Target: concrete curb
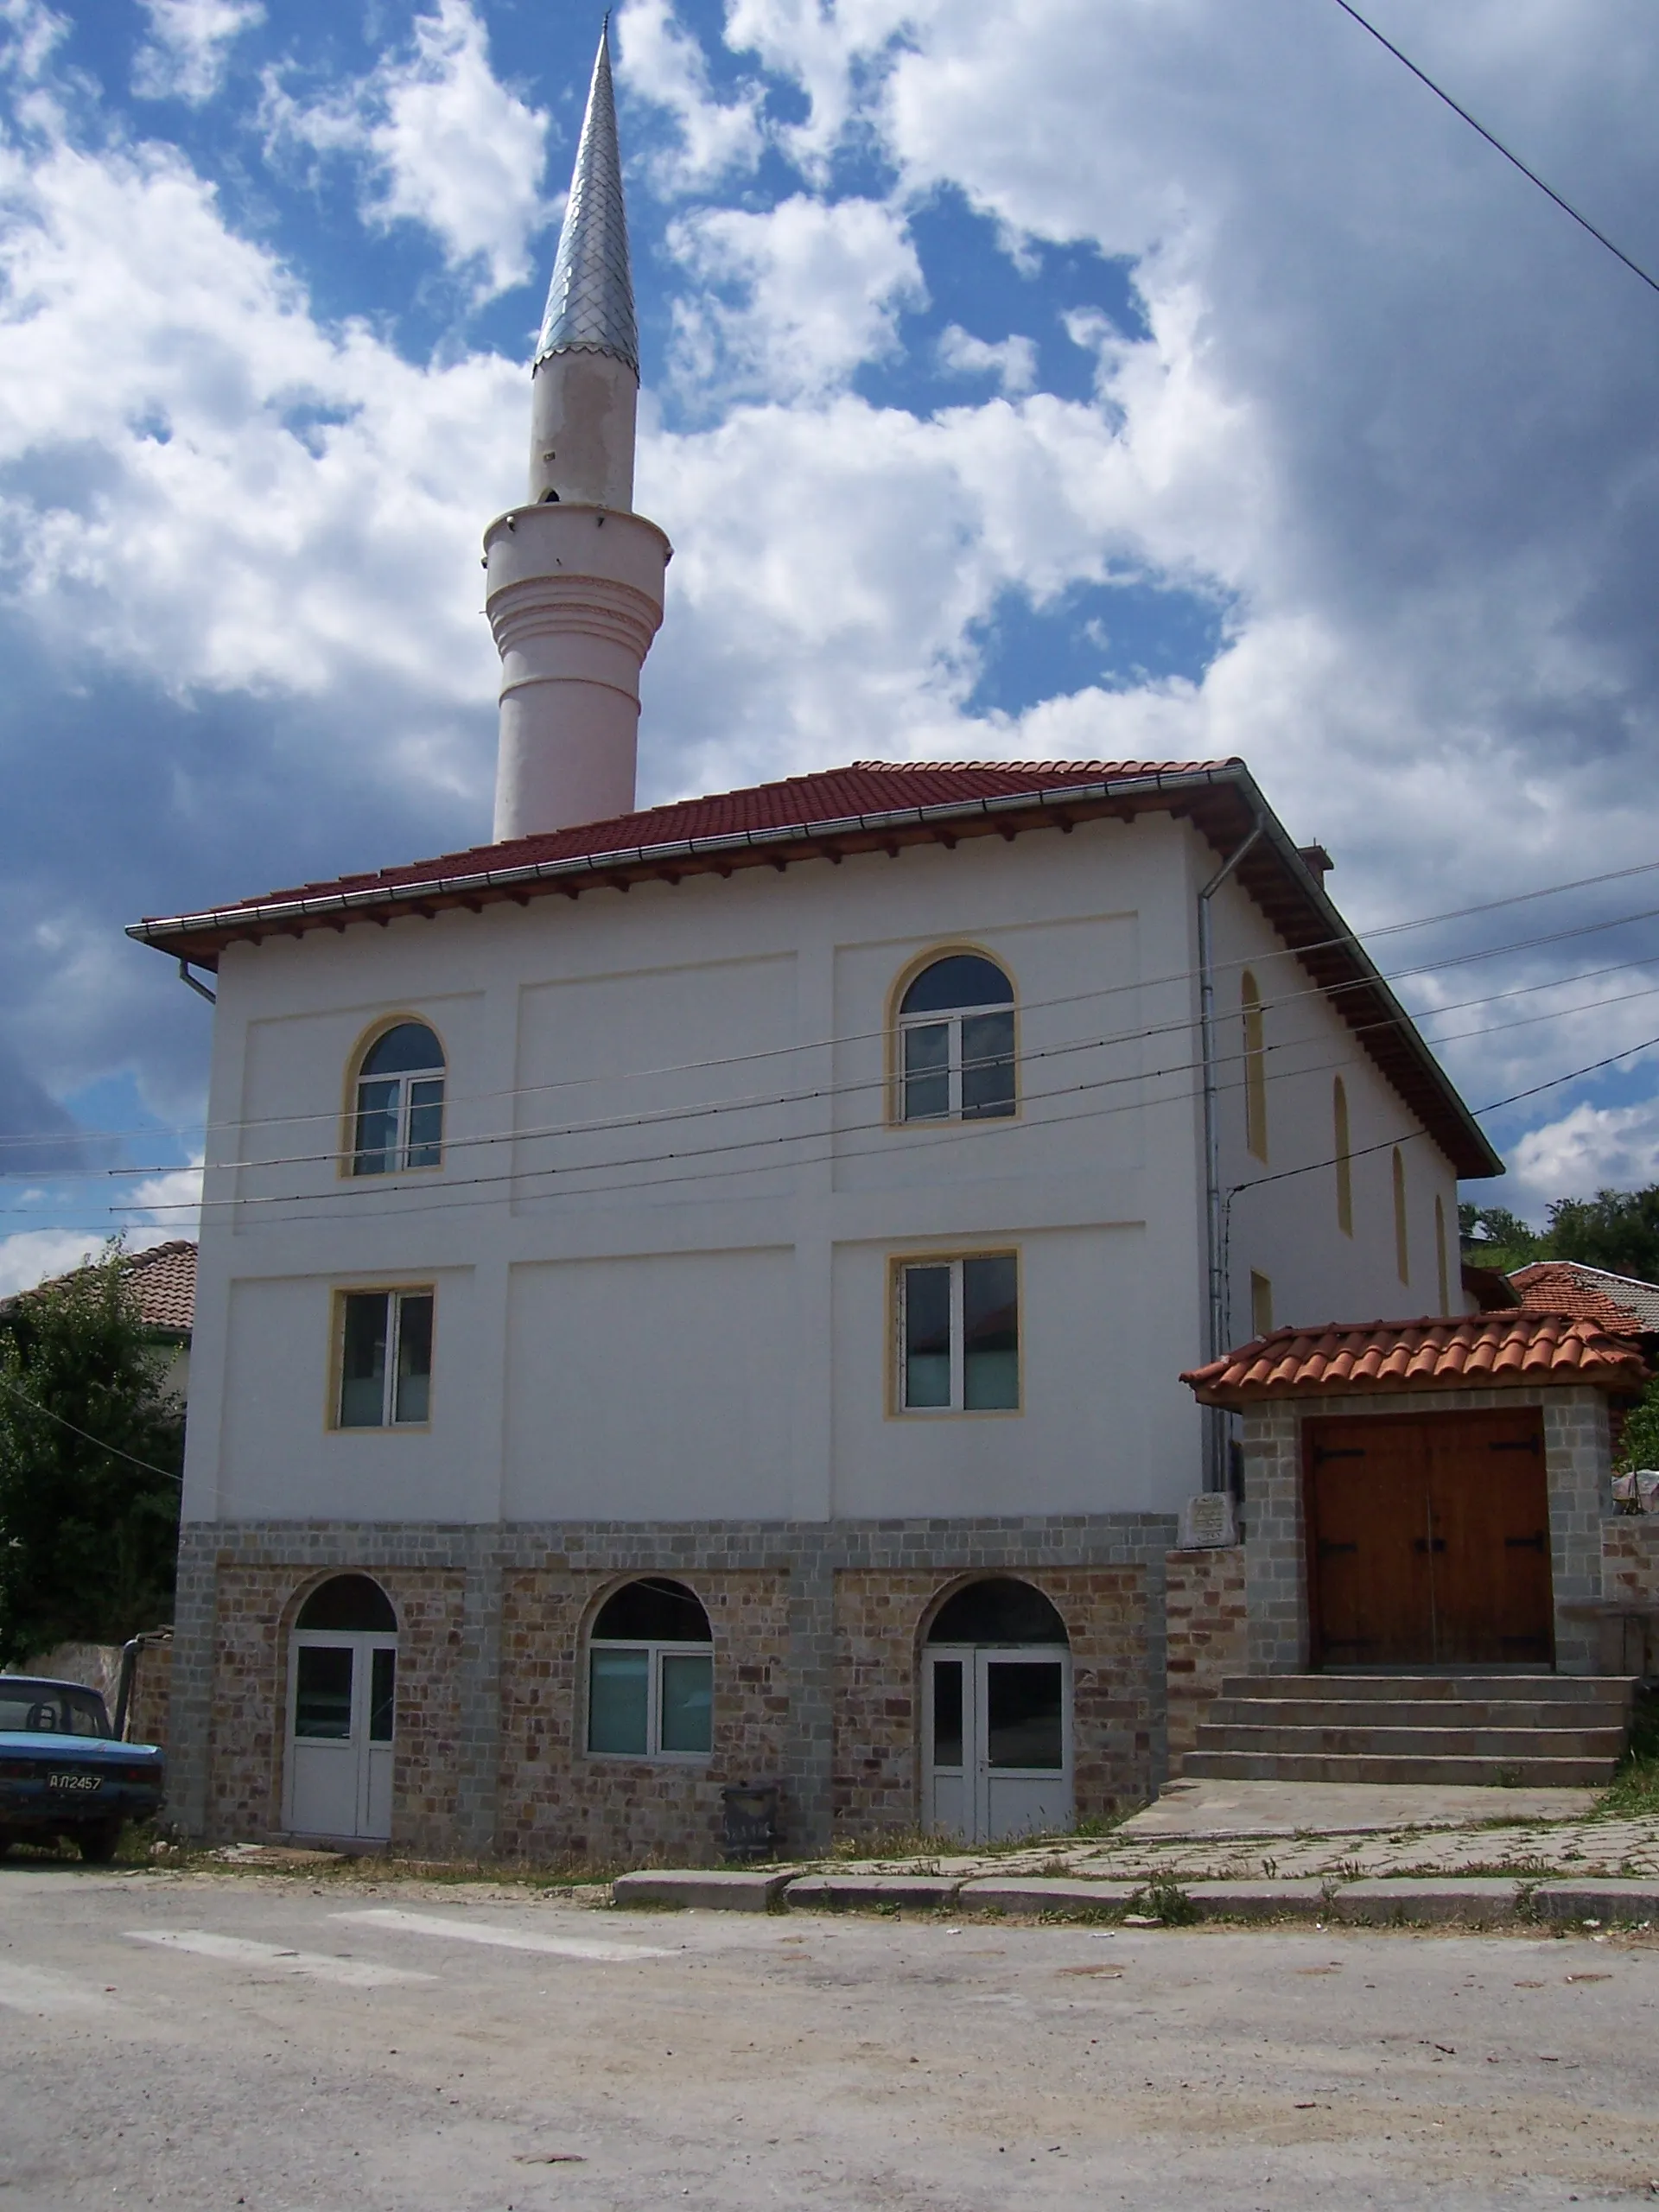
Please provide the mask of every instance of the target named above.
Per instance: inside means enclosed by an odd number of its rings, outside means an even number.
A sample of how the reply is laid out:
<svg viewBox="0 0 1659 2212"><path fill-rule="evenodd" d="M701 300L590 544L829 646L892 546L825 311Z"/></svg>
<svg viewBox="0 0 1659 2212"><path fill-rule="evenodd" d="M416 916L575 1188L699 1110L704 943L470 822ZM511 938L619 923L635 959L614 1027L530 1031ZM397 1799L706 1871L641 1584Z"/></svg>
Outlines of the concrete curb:
<svg viewBox="0 0 1659 2212"><path fill-rule="evenodd" d="M1634 1879L1582 1878L1576 1879L1541 1882L1532 1893L1532 1910L1538 1918L1554 1923L1598 1920L1606 1923L1629 1923L1659 1919L1659 1881Z"/></svg>
<svg viewBox="0 0 1659 2212"><path fill-rule="evenodd" d="M831 1874L809 1875L789 1880L783 1892L785 1904L791 1909L836 1909L887 1906L935 1910L955 1902L960 1885L959 1879L938 1876L900 1874Z"/></svg>
<svg viewBox="0 0 1659 2212"><path fill-rule="evenodd" d="M1143 1893L1144 1885L1124 1881L992 1876L965 1881L961 1885L957 1900L962 1909L1022 1914L1055 1913L1070 1915L1095 1911L1122 1912L1135 1897Z"/></svg>
<svg viewBox="0 0 1659 2212"><path fill-rule="evenodd" d="M1177 1885L1203 1918L1255 1921L1289 1917L1309 1920L1329 1917L1326 1884L1316 1877L1275 1881L1220 1880Z"/></svg>
<svg viewBox="0 0 1659 2212"><path fill-rule="evenodd" d="M618 1906L638 1905L722 1910L766 1912L772 1910L791 1878L788 1872L716 1871L691 1869L632 1872L617 1877L613 1885L613 1900Z"/></svg>
<svg viewBox="0 0 1659 2212"><path fill-rule="evenodd" d="M1512 1923L1517 1916L1523 1884L1514 1878L1382 1878L1346 1883L1333 1892L1332 1916L1350 1924L1494 1924Z"/></svg>

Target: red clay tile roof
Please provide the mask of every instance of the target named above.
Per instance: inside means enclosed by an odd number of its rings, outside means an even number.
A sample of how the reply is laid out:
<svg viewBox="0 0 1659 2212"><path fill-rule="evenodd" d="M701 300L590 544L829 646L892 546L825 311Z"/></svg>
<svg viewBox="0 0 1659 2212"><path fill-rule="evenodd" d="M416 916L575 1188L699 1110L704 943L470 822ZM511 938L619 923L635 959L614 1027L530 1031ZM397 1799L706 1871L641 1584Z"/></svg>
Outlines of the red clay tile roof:
<svg viewBox="0 0 1659 2212"><path fill-rule="evenodd" d="M193 1329L197 1267L197 1245L188 1240L174 1240L130 1255L125 1267L128 1279L137 1291L141 1318L146 1326L188 1336Z"/></svg>
<svg viewBox="0 0 1659 2212"><path fill-rule="evenodd" d="M1638 1335L1659 1332L1659 1287L1573 1262L1538 1262L1512 1272L1509 1279L1526 1308L1565 1314L1588 1320L1613 1334Z"/></svg>
<svg viewBox="0 0 1659 2212"><path fill-rule="evenodd" d="M136 1289L139 1318L144 1326L164 1335L189 1337L193 1328L197 1266L197 1245L189 1240L174 1240L127 1255L123 1266L128 1281ZM73 1279L66 1275L14 1294L4 1305L30 1299L57 1282Z"/></svg>
<svg viewBox="0 0 1659 2212"><path fill-rule="evenodd" d="M1649 1371L1637 1348L1585 1319L1524 1309L1459 1319L1440 1318L1281 1328L1181 1376L1203 1403L1235 1406L1287 1396L1322 1396L1416 1389L1592 1382L1633 1390L1646 1382Z"/></svg>
<svg viewBox="0 0 1659 2212"><path fill-rule="evenodd" d="M1219 857L1240 855L1235 879L1356 1033L1384 1076L1464 1178L1501 1173L1500 1160L1238 760L1213 762L861 763L532 836L130 925L128 934L175 957L211 968L230 944L455 910L629 887L632 882L834 861L861 853L897 855L904 847L1072 828L1081 822L1158 813L1191 820Z"/></svg>

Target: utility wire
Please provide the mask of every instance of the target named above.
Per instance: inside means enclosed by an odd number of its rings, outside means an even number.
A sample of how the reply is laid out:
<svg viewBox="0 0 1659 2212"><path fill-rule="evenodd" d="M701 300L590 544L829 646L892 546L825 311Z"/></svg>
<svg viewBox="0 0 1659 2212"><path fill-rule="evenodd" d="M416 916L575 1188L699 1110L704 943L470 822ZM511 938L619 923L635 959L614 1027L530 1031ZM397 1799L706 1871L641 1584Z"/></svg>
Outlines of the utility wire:
<svg viewBox="0 0 1659 2212"><path fill-rule="evenodd" d="M1363 942L1442 925L1538 899L1594 887L1659 870L1659 860L1544 886L1453 909L1367 927ZM230 1132L333 1119L313 1113L231 1119L168 1128L122 1130L13 1132L0 1136L0 1154L7 1147L44 1143L107 1142L124 1137L194 1136L198 1132ZM743 1065L862 1042L884 1035L883 1029L836 1033L740 1054L629 1071L629 1080ZM1499 944L1479 952L1465 953L1333 986L1317 987L1321 995L1333 995L1402 978L1437 972L1443 967L1536 947L1587 931L1583 927ZM1068 1005L1135 990L1153 990L1192 981L1198 970L1191 968L1148 977L1138 977L1046 1000L1021 1001L1023 1011ZM474 1102L524 1096L614 1080L614 1076L581 1075L474 1095ZM1281 946L1269 957L1302 959L1310 954L1346 946L1363 949L1359 931L1345 931L1339 935L1300 946ZM1255 964L1263 956L1250 952L1215 964L1217 976ZM1649 909L1587 926L1589 931L1649 917L1656 910ZM175 1173L177 1164L146 1172ZM58 1179L36 1173L34 1180Z"/></svg>
<svg viewBox="0 0 1659 2212"><path fill-rule="evenodd" d="M172 1482L181 1484L182 1475L158 1466L110 1444L38 1403L1 1376L0 1389L35 1414L53 1421L111 1455Z"/></svg>
<svg viewBox="0 0 1659 2212"><path fill-rule="evenodd" d="M1653 290L1659 293L1659 282L1543 179L1415 63L1347 0L1336 0L1336 4L1407 68L1416 78L1550 200Z"/></svg>

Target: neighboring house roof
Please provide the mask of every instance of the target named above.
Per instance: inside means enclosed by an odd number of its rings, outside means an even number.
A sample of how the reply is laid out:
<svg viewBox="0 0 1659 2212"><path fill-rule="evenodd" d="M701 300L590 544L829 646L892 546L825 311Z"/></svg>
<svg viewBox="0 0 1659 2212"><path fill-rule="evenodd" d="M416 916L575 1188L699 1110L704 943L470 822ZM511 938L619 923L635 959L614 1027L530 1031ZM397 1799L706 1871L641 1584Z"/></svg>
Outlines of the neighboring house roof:
<svg viewBox="0 0 1659 2212"><path fill-rule="evenodd" d="M1465 1261L1460 1268L1462 1288L1475 1300L1478 1309L1483 1312L1510 1310L1522 1306L1526 1302L1510 1278L1500 1271L1471 1265Z"/></svg>
<svg viewBox="0 0 1659 2212"><path fill-rule="evenodd" d="M1077 821L1159 812L1192 819L1222 858L1236 853L1260 823L1262 833L1239 861L1236 879L1354 1030L1398 1094L1465 1178L1502 1173L1502 1162L1239 760L1215 762L855 763L849 766L635 812L627 816L249 899L231 906L137 922L128 933L173 956L211 968L229 944L436 912L607 887L626 891L632 882L817 861L921 844L1074 827Z"/></svg>
<svg viewBox="0 0 1659 2212"><path fill-rule="evenodd" d="M197 1245L189 1240L175 1240L124 1255L124 1272L137 1293L139 1319L144 1327L158 1334L188 1340L193 1330L197 1264ZM73 1277L67 1274L20 1293L3 1305L16 1304Z"/></svg>
<svg viewBox="0 0 1659 2212"><path fill-rule="evenodd" d="M1552 1313L1522 1309L1455 1319L1440 1318L1281 1328L1182 1376L1202 1402L1229 1407L1294 1395L1325 1396L1384 1391L1590 1382L1633 1390L1643 1385L1649 1372L1640 1353L1628 1340L1603 1332L1594 1322Z"/></svg>
<svg viewBox="0 0 1659 2212"><path fill-rule="evenodd" d="M140 1317L146 1327L188 1338L193 1329L197 1267L197 1245L188 1240L174 1240L127 1256L125 1271L137 1294Z"/></svg>
<svg viewBox="0 0 1659 2212"><path fill-rule="evenodd" d="M1548 1261L1535 1262L1512 1272L1509 1279L1526 1308L1564 1313L1591 1320L1612 1333L1643 1335L1659 1332L1659 1286L1614 1274L1579 1262Z"/></svg>

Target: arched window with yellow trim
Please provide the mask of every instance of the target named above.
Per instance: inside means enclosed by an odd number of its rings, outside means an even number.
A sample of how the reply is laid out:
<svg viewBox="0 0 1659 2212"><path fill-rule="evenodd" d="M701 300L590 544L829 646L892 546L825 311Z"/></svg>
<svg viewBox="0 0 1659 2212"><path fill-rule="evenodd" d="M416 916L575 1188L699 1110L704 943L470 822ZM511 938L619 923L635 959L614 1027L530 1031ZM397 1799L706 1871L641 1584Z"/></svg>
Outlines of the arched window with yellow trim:
<svg viewBox="0 0 1659 2212"><path fill-rule="evenodd" d="M904 992L898 1014L897 1119L906 1122L995 1119L1012 1116L1016 1109L1014 988L1004 970L982 954L963 951L946 954L920 969Z"/></svg>
<svg viewBox="0 0 1659 2212"><path fill-rule="evenodd" d="M398 1021L373 1039L358 1065L354 1090L351 1171L353 1175L381 1174L440 1166L442 1148L445 1058L437 1037L423 1022Z"/></svg>
<svg viewBox="0 0 1659 2212"><path fill-rule="evenodd" d="M1338 1074L1333 1082L1333 1152L1336 1176L1337 1215L1339 1230L1351 1238L1353 1233L1352 1170L1349 1108L1344 1078Z"/></svg>
<svg viewBox="0 0 1659 2212"><path fill-rule="evenodd" d="M1241 979L1241 1008L1243 1029L1246 1143L1249 1152L1265 1165L1268 1159L1267 1090L1263 1009L1260 990L1253 975L1246 969Z"/></svg>
<svg viewBox="0 0 1659 2212"><path fill-rule="evenodd" d="M1397 1146L1392 1154L1392 1173L1397 1274L1400 1281L1403 1285L1409 1282L1409 1253L1406 1173L1403 1154Z"/></svg>
<svg viewBox="0 0 1659 2212"><path fill-rule="evenodd" d="M1437 1193L1434 1203L1434 1219L1439 1297L1439 1311L1443 1314L1450 1313L1449 1281L1449 1265L1446 1243L1445 1208L1442 1197Z"/></svg>

